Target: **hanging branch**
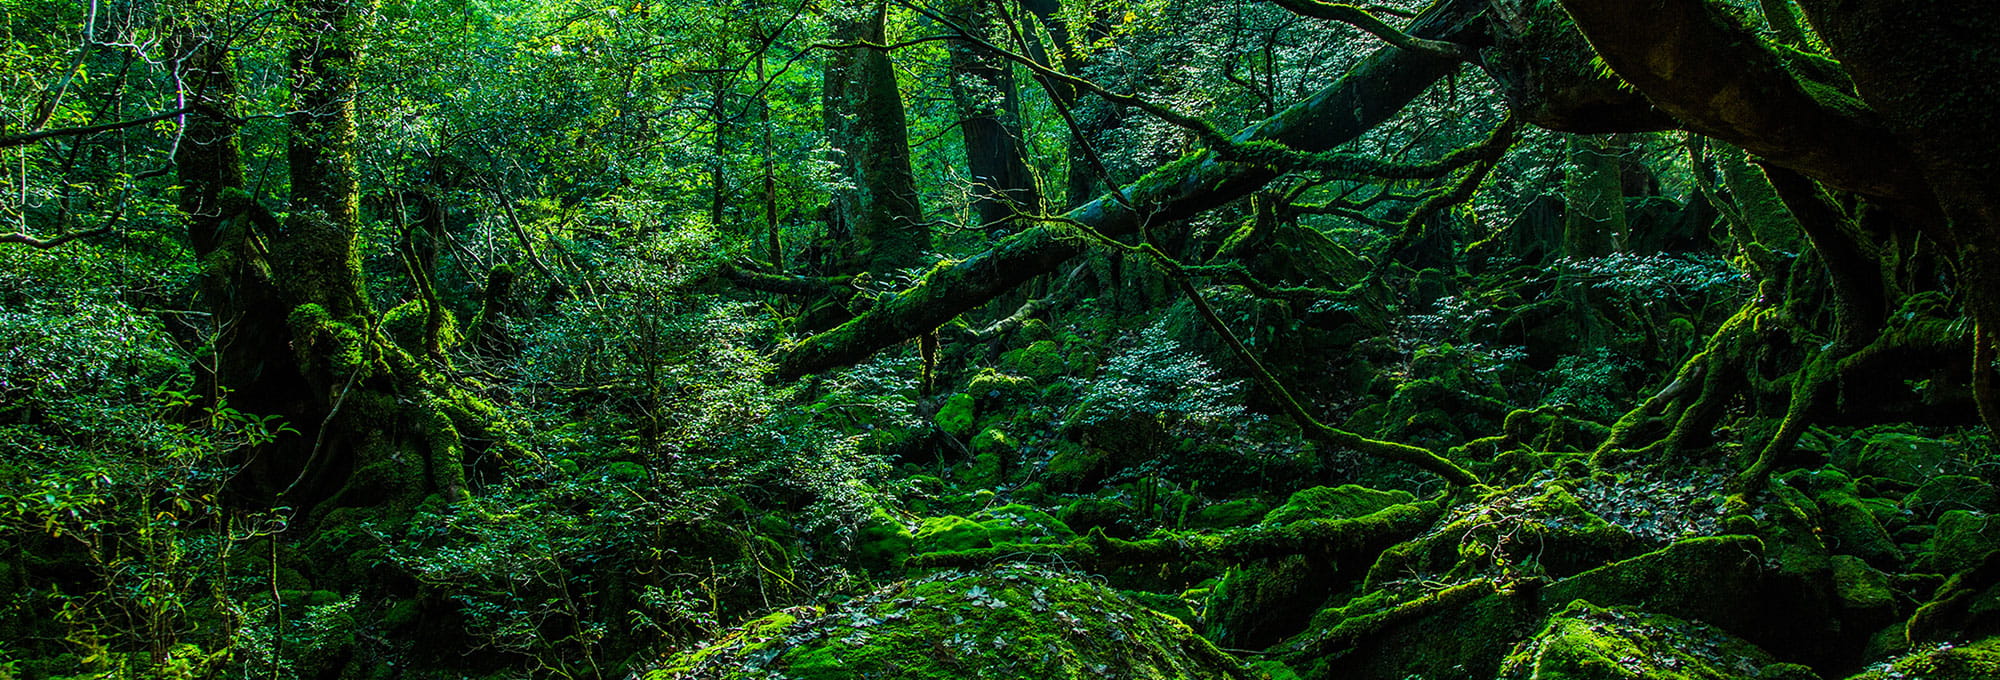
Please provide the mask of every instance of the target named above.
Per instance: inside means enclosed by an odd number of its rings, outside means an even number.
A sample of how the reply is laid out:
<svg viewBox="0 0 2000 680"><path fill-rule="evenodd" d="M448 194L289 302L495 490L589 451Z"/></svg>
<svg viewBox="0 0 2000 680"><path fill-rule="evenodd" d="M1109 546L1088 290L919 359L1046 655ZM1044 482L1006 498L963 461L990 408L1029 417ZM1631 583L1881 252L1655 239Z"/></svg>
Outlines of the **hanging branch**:
<svg viewBox="0 0 2000 680"><path fill-rule="evenodd" d="M1419 38L1397 29L1366 9L1351 4L1321 2L1317 0L1266 0L1291 12L1305 16L1344 23L1368 33L1398 48L1424 52L1448 58L1464 60L1470 58L1469 50L1453 43Z"/></svg>

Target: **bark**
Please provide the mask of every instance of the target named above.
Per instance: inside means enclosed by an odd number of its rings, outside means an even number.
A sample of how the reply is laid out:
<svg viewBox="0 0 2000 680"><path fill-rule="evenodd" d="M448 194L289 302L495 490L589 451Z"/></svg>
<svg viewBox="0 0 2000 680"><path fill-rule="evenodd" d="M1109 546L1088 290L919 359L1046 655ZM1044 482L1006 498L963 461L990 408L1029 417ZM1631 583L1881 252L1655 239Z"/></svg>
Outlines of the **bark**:
<svg viewBox="0 0 2000 680"><path fill-rule="evenodd" d="M2000 7L1990 3L1913 3L1882 0L1801 0L1799 4L1816 32L1828 44L1870 109L1880 114L1896 140L1909 150L1928 185L1926 193L1903 197L1921 205L1934 201L1948 227L1948 237L1956 252L1960 284L1968 291L1968 307L1983 329L2000 327L2000 126L1993 111L2000 110L2000 83L1990 75L2000 72L2000 51L1993 48L1994 36L2000 35Z"/></svg>
<svg viewBox="0 0 2000 680"><path fill-rule="evenodd" d="M864 46L830 50L825 64L822 95L823 117L829 139L839 150L837 164L850 187L834 193L834 238L844 240L843 270L878 272L917 265L930 244L929 229L924 225L911 164L905 112L890 57L885 50ZM877 1L831 16L835 44L867 43L880 46L885 40L886 3Z"/></svg>
<svg viewBox="0 0 2000 680"><path fill-rule="evenodd" d="M1027 229L968 259L940 264L913 286L840 326L810 338L782 353L778 376L785 380L862 360L878 350L927 333L956 317L1085 251L1090 246L1070 228L1057 223ZM1459 66L1459 62L1435 54L1390 47L1378 51L1312 97L1234 135L1237 141L1272 140L1303 151L1326 151L1347 142L1396 115L1409 102ZM1198 151L1160 168L1124 188L1066 213L1062 218L1114 237L1135 233L1141 224L1172 223L1249 194L1278 175L1272 168L1224 162L1208 151ZM1458 39L1471 29L1484 3L1473 0L1441 0L1412 22L1406 32L1428 40Z"/></svg>
<svg viewBox="0 0 2000 680"><path fill-rule="evenodd" d="M973 207L979 226L992 229L1012 221L1017 214L1040 212L1039 199L1023 150L1019 94L1011 71L1003 61L964 42L954 42L949 52L954 77L951 89L960 118L960 127L968 170L973 184ZM996 0L962 0L949 12L965 29L992 40L998 22ZM1006 44L1009 40L999 39L995 44Z"/></svg>
<svg viewBox="0 0 2000 680"><path fill-rule="evenodd" d="M1620 76L1687 129L1734 144L1780 166L1790 168L1838 188L1883 198L1920 198L1926 194L1913 157L1893 138L1883 118L1841 89L1841 85L1809 78L1799 55L1781 53L1761 40L1715 3L1698 0L1660 0L1633 4L1624 0L1560 0L1599 56Z"/></svg>

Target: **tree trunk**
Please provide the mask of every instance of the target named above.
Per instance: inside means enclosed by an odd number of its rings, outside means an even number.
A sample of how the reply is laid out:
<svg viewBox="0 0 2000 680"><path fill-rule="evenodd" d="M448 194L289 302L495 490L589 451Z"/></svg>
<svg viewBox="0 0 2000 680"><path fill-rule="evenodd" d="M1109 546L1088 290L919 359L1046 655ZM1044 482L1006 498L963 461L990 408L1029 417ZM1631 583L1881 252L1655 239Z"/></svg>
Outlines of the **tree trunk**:
<svg viewBox="0 0 2000 680"><path fill-rule="evenodd" d="M892 62L886 50L865 46L831 50L824 66L822 101L825 128L830 142L839 150L836 164L843 178L853 186L834 192L835 238L845 237L841 262L846 271L880 272L921 264L921 256L930 246L930 232L924 224L914 179L907 136L908 125ZM864 43L880 46L885 39L887 3L880 1L843 5L831 16L833 41L841 44Z"/></svg>
<svg viewBox="0 0 2000 680"><path fill-rule="evenodd" d="M986 252L932 271L918 284L836 328L811 337L783 354L777 374L785 380L858 361L881 349L930 332L951 319L1089 249L1069 226L1037 226L1013 235ZM1344 144L1394 116L1413 99L1460 66L1459 62L1436 54L1390 47L1375 52L1330 86L1301 103L1236 134L1237 140L1273 140L1304 151L1324 151ZM1279 175L1274 169L1226 162L1203 150L1188 155L1119 190L1122 197L1105 196L1066 213L1065 218L1109 236L1134 233L1141 222L1164 225L1247 195ZM1408 33L1430 39L1451 39L1470 29L1485 3L1478 0L1441 0L1410 24Z"/></svg>
<svg viewBox="0 0 2000 680"><path fill-rule="evenodd" d="M1036 187L1024 155L1019 99L1013 75L1005 63L966 41L954 42L949 52L953 75L951 89L960 118L960 129L972 188L974 213L980 227L991 230L1011 223L1015 214L1039 212ZM998 24L996 0L961 0L951 8L951 16L966 30L996 44L1007 45L1011 40L994 35Z"/></svg>

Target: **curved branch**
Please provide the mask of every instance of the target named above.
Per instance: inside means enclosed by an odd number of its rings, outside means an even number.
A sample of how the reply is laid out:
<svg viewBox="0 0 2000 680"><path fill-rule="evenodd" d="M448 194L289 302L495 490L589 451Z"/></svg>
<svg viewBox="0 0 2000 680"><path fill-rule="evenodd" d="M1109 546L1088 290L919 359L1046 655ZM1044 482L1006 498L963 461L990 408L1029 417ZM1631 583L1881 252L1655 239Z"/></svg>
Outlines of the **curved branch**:
<svg viewBox="0 0 2000 680"><path fill-rule="evenodd" d="M915 285L840 326L784 349L776 376L786 380L858 361L881 349L932 331L955 317L1086 251L1086 245L1062 226L1038 226L1013 235L986 252L963 260L942 262ZM1303 151L1324 151L1348 142L1389 119L1431 85L1457 69L1461 63L1426 53L1390 48L1376 52L1315 96L1234 135L1236 141L1272 140ZM1279 176L1275 170L1227 162L1204 150L1184 156L1129 185L1063 215L1055 221L1074 221L1113 237L1137 232L1141 225L1184 218L1240 198ZM1484 0L1440 0L1411 24L1410 33L1432 39L1448 39L1471 31Z"/></svg>
<svg viewBox="0 0 2000 680"><path fill-rule="evenodd" d="M1453 43L1416 37L1397 29L1365 9L1351 4L1323 2L1319 0L1267 0L1298 15L1344 23L1368 33L1398 48L1426 52L1443 57L1463 60L1469 58L1470 52L1463 47Z"/></svg>
<svg viewBox="0 0 2000 680"><path fill-rule="evenodd" d="M1712 2L1704 0L1560 0L1593 48L1612 70L1691 131L1732 143L1775 163L1844 189L1876 197L1922 199L1927 193L1913 158L1893 137L1878 116L1842 86L1806 78L1804 68L1787 68L1790 62L1813 59L1808 55L1778 52Z"/></svg>

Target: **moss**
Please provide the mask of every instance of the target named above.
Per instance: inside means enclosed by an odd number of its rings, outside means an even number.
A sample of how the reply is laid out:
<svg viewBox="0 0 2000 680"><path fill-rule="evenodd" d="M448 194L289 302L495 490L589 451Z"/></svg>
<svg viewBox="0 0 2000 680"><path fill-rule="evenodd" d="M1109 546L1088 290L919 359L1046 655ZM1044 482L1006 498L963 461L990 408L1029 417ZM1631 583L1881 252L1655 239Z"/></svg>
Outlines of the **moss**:
<svg viewBox="0 0 2000 680"><path fill-rule="evenodd" d="M1283 658L1308 678L1325 679L1356 677L1381 678L1421 677L1430 680L1484 680L1491 677L1499 662L1514 643L1533 632L1538 604L1531 594L1519 591L1497 592L1491 581L1479 580L1433 590L1420 590L1402 598L1383 591L1318 614L1308 631L1282 644Z"/></svg>
<svg viewBox="0 0 2000 680"><path fill-rule="evenodd" d="M1006 372L1038 380L1047 380L1059 377L1066 373L1069 361L1058 344L1049 340L1037 340L1027 346L1002 353L998 366Z"/></svg>
<svg viewBox="0 0 2000 680"><path fill-rule="evenodd" d="M1327 597L1333 584L1329 578L1332 565L1295 555L1229 569L1209 595L1204 634L1221 645L1232 648L1263 648L1302 630Z"/></svg>
<svg viewBox="0 0 2000 680"><path fill-rule="evenodd" d="M1271 509L1269 505L1261 500L1253 498L1240 498L1213 504L1203 507L1192 515L1187 524L1192 527L1213 528L1226 528L1244 526L1258 523Z"/></svg>
<svg viewBox="0 0 2000 680"><path fill-rule="evenodd" d="M1812 495L1828 551L1860 556L1878 565L1890 566L1900 559L1900 551L1868 505L1860 498L1857 484L1835 468L1797 472L1782 478L1786 485L1800 487Z"/></svg>
<svg viewBox="0 0 2000 680"><path fill-rule="evenodd" d="M1624 608L1602 608L1578 599L1550 617L1544 628L1532 639L1519 645L1502 664L1499 680L1637 680L1731 680L1748 677L1775 663L1771 655L1740 639L1705 624Z"/></svg>
<svg viewBox="0 0 2000 680"><path fill-rule="evenodd" d="M1837 592L1846 608L1853 610L1885 610L1893 607L1896 595L1891 588L1888 576L1858 558L1847 555L1836 555L1831 560Z"/></svg>
<svg viewBox="0 0 2000 680"><path fill-rule="evenodd" d="M1382 491L1350 484L1337 487L1314 487L1294 493L1287 502L1268 514L1264 521L1281 524L1306 519L1346 519L1374 513L1390 506L1413 502L1416 498L1407 491L1398 490Z"/></svg>
<svg viewBox="0 0 2000 680"><path fill-rule="evenodd" d="M907 524L880 507L872 510L870 517L859 529L853 546L856 559L861 566L879 571L900 565L903 559L910 553L915 540L913 533Z"/></svg>
<svg viewBox="0 0 2000 680"><path fill-rule="evenodd" d="M978 374L969 382L966 391L984 404L1010 402L1030 398L1038 394L1037 383L1033 379L1016 375L1011 375L991 369L987 369Z"/></svg>
<svg viewBox="0 0 2000 680"><path fill-rule="evenodd" d="M1130 523L1137 517L1137 510L1131 504L1116 499L1096 497L1087 497L1072 502L1059 512L1060 520L1076 531L1085 533L1100 530L1109 535L1126 537L1130 535Z"/></svg>
<svg viewBox="0 0 2000 680"><path fill-rule="evenodd" d="M429 317L425 303L421 300L411 300L392 308L384 314L380 323L381 328L402 350L416 354L428 352L424 341ZM439 316L443 322L438 335L439 345L448 349L460 343L460 337L455 316L447 311Z"/></svg>
<svg viewBox="0 0 2000 680"><path fill-rule="evenodd" d="M1938 521L1936 533L1927 546L1927 552L1918 559L1919 566L1940 573L1950 574L1974 568L1989 551L2000 550L2000 522L1996 522L1992 516L1965 510L1952 510L1943 514Z"/></svg>
<svg viewBox="0 0 2000 680"><path fill-rule="evenodd" d="M796 680L895 679L1097 679L1112 671L1122 678L1251 678L1235 660L1215 649L1178 620L1146 608L1090 580L1035 568L1011 566L980 572L949 571L886 586L825 611L794 610L792 621L766 618L704 649L675 657L644 679L788 677Z"/></svg>
<svg viewBox="0 0 2000 680"><path fill-rule="evenodd" d="M1033 543L1063 543L1077 538L1075 532L1056 518L1029 506L1015 504L986 509L967 517L949 516L923 519L914 533L913 550L917 552L960 552L992 547L1004 544Z"/></svg>
<svg viewBox="0 0 2000 680"><path fill-rule="evenodd" d="M1109 455L1101 449L1065 442L1058 445L1057 453L1047 462L1042 471L1042 480L1048 488L1058 491L1076 490L1098 479L1104 473Z"/></svg>
<svg viewBox="0 0 2000 680"><path fill-rule="evenodd" d="M1985 512L2000 511L2000 490L1996 490L1992 485L1978 478L1964 475L1943 475L1931 479L1902 499L1901 507L1921 519L1935 519L1949 510L1971 510Z"/></svg>
<svg viewBox="0 0 2000 680"><path fill-rule="evenodd" d="M955 436L964 437L972 435L978 403L970 393L957 393L948 397L937 413L935 419L938 426L946 432Z"/></svg>
<svg viewBox="0 0 2000 680"><path fill-rule="evenodd" d="M1964 446L1946 441L1903 432L1887 431L1867 435L1858 450L1848 447L1846 456L1837 456L1836 460L1857 476L1872 476L1893 479L1914 485L1920 485L1939 475L1958 470L1954 464ZM1851 456L1850 460L1839 460Z"/></svg>
<svg viewBox="0 0 2000 680"><path fill-rule="evenodd" d="M1523 485L1489 494L1476 504L1459 507L1451 520L1413 540L1384 552L1367 573L1369 587L1417 575L1462 580L1483 575L1508 580L1526 576L1565 577L1640 551L1640 541L1629 532L1586 510L1572 494L1558 486Z"/></svg>
<svg viewBox="0 0 2000 680"><path fill-rule="evenodd" d="M1899 680L1920 678L1924 680L1984 680L2000 676L2000 638L1989 638L1968 646L1937 645L1870 668L1867 672L1852 677L1847 680Z"/></svg>

